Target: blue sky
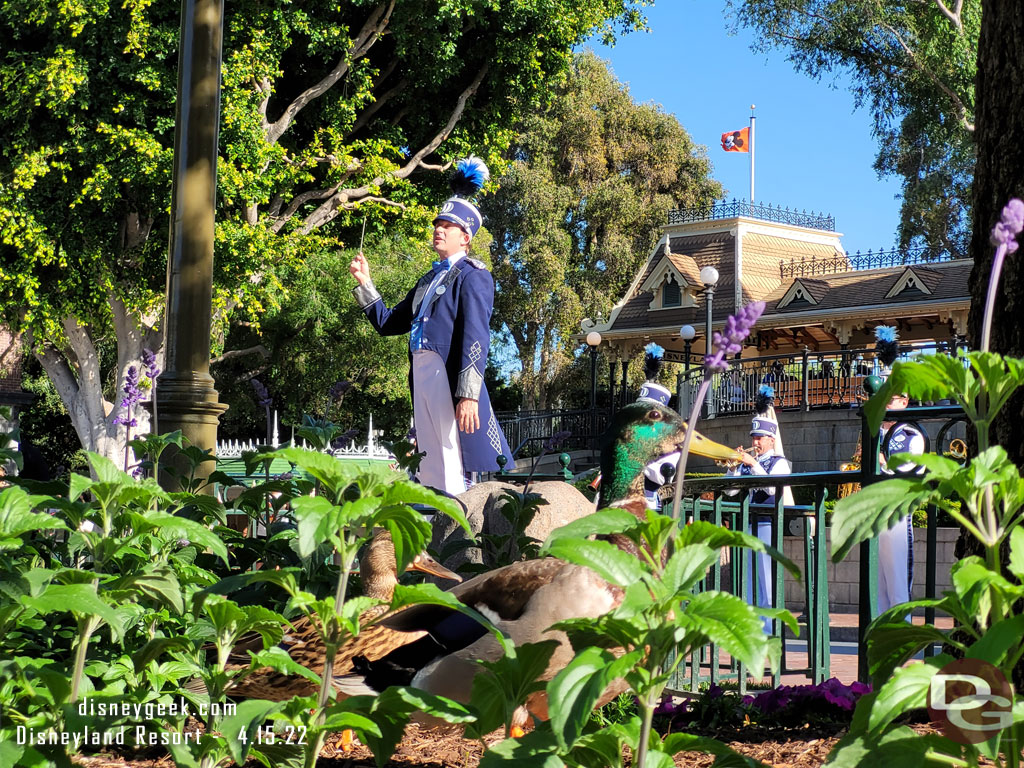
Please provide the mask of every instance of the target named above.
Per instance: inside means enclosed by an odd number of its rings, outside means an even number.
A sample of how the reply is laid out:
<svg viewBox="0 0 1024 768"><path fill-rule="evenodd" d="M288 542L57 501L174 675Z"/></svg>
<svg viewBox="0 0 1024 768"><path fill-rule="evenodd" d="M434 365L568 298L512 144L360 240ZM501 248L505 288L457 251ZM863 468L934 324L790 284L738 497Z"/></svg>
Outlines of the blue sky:
<svg viewBox="0 0 1024 768"><path fill-rule="evenodd" d="M646 11L651 32L626 35L611 49L596 42L588 46L609 63L617 78L628 85L634 101L657 104L676 117L697 143L707 146L715 177L727 190L727 198L749 198L749 155L724 152L720 146L721 133L749 125L750 104L756 104L755 201L833 215L847 253L895 247L900 185L894 178L879 179L873 165L878 146L871 132L871 116L865 108L856 110L845 73L834 80L817 81L795 71L782 50L761 54L750 51L754 33L744 28L731 37L723 0L660 0Z"/></svg>

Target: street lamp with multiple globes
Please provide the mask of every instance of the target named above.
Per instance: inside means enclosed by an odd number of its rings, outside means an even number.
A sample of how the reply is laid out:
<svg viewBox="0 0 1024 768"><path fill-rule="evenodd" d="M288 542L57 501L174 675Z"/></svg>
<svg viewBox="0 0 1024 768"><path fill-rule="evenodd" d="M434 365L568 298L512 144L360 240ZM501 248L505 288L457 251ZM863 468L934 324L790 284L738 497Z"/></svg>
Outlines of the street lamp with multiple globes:
<svg viewBox="0 0 1024 768"><path fill-rule="evenodd" d="M597 352L602 340L601 334L596 331L591 331L585 337L586 343L590 349L591 361L591 379L590 400L591 422L591 431L592 439L596 445L597 420L596 399L597 377Z"/></svg>
<svg viewBox="0 0 1024 768"><path fill-rule="evenodd" d="M719 271L714 267L709 265L702 268L700 272L700 279L704 285L705 307L705 357L711 354L712 344L712 310L715 287L719 279ZM711 403L710 399L705 406L710 410L705 415L710 416Z"/></svg>

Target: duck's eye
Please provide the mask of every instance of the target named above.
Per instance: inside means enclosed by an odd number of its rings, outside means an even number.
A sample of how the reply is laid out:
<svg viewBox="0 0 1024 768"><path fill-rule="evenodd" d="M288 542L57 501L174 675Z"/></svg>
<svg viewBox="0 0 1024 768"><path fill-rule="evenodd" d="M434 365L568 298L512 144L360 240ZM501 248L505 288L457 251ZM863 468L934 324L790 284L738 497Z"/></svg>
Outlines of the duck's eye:
<svg viewBox="0 0 1024 768"><path fill-rule="evenodd" d="M651 410L648 414L648 418L653 421L657 421L662 419L663 417L661 412L657 410Z"/></svg>

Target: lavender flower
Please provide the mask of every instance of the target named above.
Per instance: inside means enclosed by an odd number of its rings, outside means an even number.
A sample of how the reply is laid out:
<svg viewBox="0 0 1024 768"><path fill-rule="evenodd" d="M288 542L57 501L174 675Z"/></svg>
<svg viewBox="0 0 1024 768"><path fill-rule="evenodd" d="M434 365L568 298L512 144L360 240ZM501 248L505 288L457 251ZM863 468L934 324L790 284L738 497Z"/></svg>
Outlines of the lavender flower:
<svg viewBox="0 0 1024 768"><path fill-rule="evenodd" d="M709 372L724 372L728 369L727 357L742 352L743 343L750 334L754 325L765 309L765 302L759 301L747 304L736 315L732 315L727 318L723 332L715 332L713 336L712 354L707 355L705 359L705 369Z"/></svg>
<svg viewBox="0 0 1024 768"><path fill-rule="evenodd" d="M129 428L137 426L137 421L133 415L135 406L140 402L142 395L139 385L138 371L134 366L130 366L126 372L125 381L123 388L124 397L121 401L120 406L125 409L125 413L114 418L114 424L122 424Z"/></svg>
<svg viewBox="0 0 1024 768"><path fill-rule="evenodd" d="M545 453L557 451L566 440L572 436L572 432L569 430L562 430L551 435L544 445L544 451Z"/></svg>
<svg viewBox="0 0 1024 768"><path fill-rule="evenodd" d="M995 246L1005 245L1007 254L1014 253L1018 247L1016 237L1024 228L1024 202L1013 197L1003 209L1000 222L995 225L990 236L990 242Z"/></svg>
<svg viewBox="0 0 1024 768"><path fill-rule="evenodd" d="M273 401L264 385L257 379L252 378L250 382L254 390L257 400L258 405L265 408L271 405Z"/></svg>
<svg viewBox="0 0 1024 768"><path fill-rule="evenodd" d="M161 372L156 366L156 355L152 350L144 349L142 353L142 365L143 365L146 377L151 381L155 381L157 377Z"/></svg>
<svg viewBox="0 0 1024 768"><path fill-rule="evenodd" d="M996 224L991 233L990 240L993 245L997 246L990 276L984 311L980 348L983 352L988 351L990 344L992 319L994 312L997 287L1000 279L1003 262L1007 254L1014 253L1018 247L1016 237L1024 228L1024 202L1013 197L1003 209L1000 222Z"/></svg>

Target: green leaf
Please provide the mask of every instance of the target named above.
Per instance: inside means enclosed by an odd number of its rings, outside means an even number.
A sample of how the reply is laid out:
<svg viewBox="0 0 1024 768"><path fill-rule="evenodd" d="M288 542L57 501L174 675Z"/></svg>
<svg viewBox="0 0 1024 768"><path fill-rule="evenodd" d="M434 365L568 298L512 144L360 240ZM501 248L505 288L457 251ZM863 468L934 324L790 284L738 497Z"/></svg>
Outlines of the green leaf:
<svg viewBox="0 0 1024 768"><path fill-rule="evenodd" d="M605 508L575 520L550 532L541 550L544 554L548 545L554 541L564 538L581 539L600 534L622 533L636 527L642 523L632 514L620 508Z"/></svg>
<svg viewBox="0 0 1024 768"><path fill-rule="evenodd" d="M925 662L896 669L891 676L878 691L871 705L867 723L868 730L873 733L879 733L903 713L915 708L921 708L927 705L931 680L939 669L952 659L945 654L929 658Z"/></svg>
<svg viewBox="0 0 1024 768"><path fill-rule="evenodd" d="M876 688L880 687L890 676L895 668L900 667L921 650L935 643L944 643L947 635L932 626L913 625L903 621L880 624L876 621L869 628L866 639L869 670Z"/></svg>
<svg viewBox="0 0 1024 768"><path fill-rule="evenodd" d="M689 544L677 548L667 562L662 576L662 580L672 593L689 590L706 575L708 568L719 560L720 556L719 550L714 550L703 544Z"/></svg>
<svg viewBox="0 0 1024 768"><path fill-rule="evenodd" d="M624 587L648 578L648 574L636 557L618 548L609 542L560 538L546 544L547 554L574 564L585 566L596 572L600 577L613 584Z"/></svg>
<svg viewBox="0 0 1024 768"><path fill-rule="evenodd" d="M825 764L831 768L862 768L869 765L880 766L898 766L902 768L923 768L940 764L928 758L931 751L949 754L949 742L935 734L920 734L904 725L882 733L858 734L852 731L842 738L830 754ZM958 748L954 754L958 759L960 755Z"/></svg>
<svg viewBox="0 0 1024 768"><path fill-rule="evenodd" d="M124 576L113 580L103 585L105 590L135 590L142 594L146 595L171 608L179 614L185 613L181 586L173 569L167 565L150 566L139 573Z"/></svg>
<svg viewBox="0 0 1024 768"><path fill-rule="evenodd" d="M713 755L720 759L714 762L714 766L728 765L745 766L752 768L767 768L764 764L757 760L740 754L724 743L716 739L683 733L672 733L665 736L660 746L664 753L675 756L681 752L700 752ZM722 761L723 758L731 760L727 763Z"/></svg>
<svg viewBox="0 0 1024 768"><path fill-rule="evenodd" d="M298 663L280 646L275 645L253 654L253 662L256 668L267 667L284 674L300 676L319 685L321 681L321 677L308 668Z"/></svg>
<svg viewBox="0 0 1024 768"><path fill-rule="evenodd" d="M1008 658L1016 656L1016 652L1024 641L1024 613L995 623L984 632L981 638L967 649L966 657L983 660L997 667L1003 668Z"/></svg>
<svg viewBox="0 0 1024 768"><path fill-rule="evenodd" d="M226 564L228 560L227 549L222 539L215 533L205 526L192 520L163 512L152 512L147 514L146 518L150 523L159 528L165 537L184 539L201 547L209 550Z"/></svg>
<svg viewBox="0 0 1024 768"><path fill-rule="evenodd" d="M22 489L15 485L0 491L0 538L8 538L15 539L25 533L37 530L60 529L68 529L61 519L49 514L32 512L41 497L31 497Z"/></svg>
<svg viewBox="0 0 1024 768"><path fill-rule="evenodd" d="M492 745L485 751L479 762L479 768L496 768L500 766L510 766L514 768L563 768L566 764L558 753L558 745L550 729L537 728L518 739L509 738Z"/></svg>
<svg viewBox="0 0 1024 768"><path fill-rule="evenodd" d="M234 714L225 717L220 726L232 758L238 765L244 765L246 758L256 739L256 731L270 715L282 709L284 703L253 699L249 699L238 703ZM244 733L245 740L239 736Z"/></svg>
<svg viewBox="0 0 1024 768"><path fill-rule="evenodd" d="M1019 580L1024 581L1024 527L1018 526L1011 531L1009 540L1010 544L1008 568L1013 575Z"/></svg>
<svg viewBox="0 0 1024 768"><path fill-rule="evenodd" d="M929 499L933 492L922 480L914 478L895 478L872 484L838 501L834 509L831 533L832 561L838 562L845 558L853 546L891 528L903 517L910 514Z"/></svg>
<svg viewBox="0 0 1024 768"><path fill-rule="evenodd" d="M309 558L323 542L330 541L339 534L335 522L335 513L338 508L322 495L314 497L298 497L292 501L292 508L297 522L298 532L297 544L300 557Z"/></svg>
<svg viewBox="0 0 1024 768"><path fill-rule="evenodd" d="M570 748L580 736L598 700L611 682L624 674L643 659L643 651L636 650L619 657L604 649L589 647L578 652L571 662L556 675L547 685L547 696L551 728L559 745L564 749Z"/></svg>
<svg viewBox="0 0 1024 768"><path fill-rule="evenodd" d="M50 584L42 595L35 597L24 596L21 602L42 614L64 612L71 612L79 616L97 616L110 626L115 635L119 638L121 629L117 614L113 608L101 599L97 593L95 584L74 584L68 585Z"/></svg>
<svg viewBox="0 0 1024 768"><path fill-rule="evenodd" d="M476 722L466 729L469 738L480 738L500 726L510 723L514 711L533 692L543 689L545 684L538 679L546 670L551 657L558 644L556 640L545 640L537 643L527 643L514 649L514 654L508 654L494 662L478 662L486 669L473 678L470 706L477 714Z"/></svg>
<svg viewBox="0 0 1024 768"><path fill-rule="evenodd" d="M431 524L418 512L406 506L385 507L375 517L375 524L384 526L390 533L395 550L398 572L402 573L417 555L424 551L432 533Z"/></svg>
<svg viewBox="0 0 1024 768"><path fill-rule="evenodd" d="M721 592L706 592L693 596L676 623L688 631L699 633L700 641L687 638L690 648L710 642L720 645L722 649L752 669L763 669L765 660L770 651L769 639L764 633L758 609L747 604L737 596ZM796 624L790 615L791 627Z"/></svg>
<svg viewBox="0 0 1024 768"><path fill-rule="evenodd" d="M473 532L461 504L456 500L436 492L425 486L403 479L390 485L383 494L383 506L421 504L432 507L453 519L472 537Z"/></svg>
<svg viewBox="0 0 1024 768"><path fill-rule="evenodd" d="M132 654L132 661L135 672L139 673L153 661L169 650L176 649L187 649L191 647L191 643L183 637L159 637L150 639L146 644Z"/></svg>
<svg viewBox="0 0 1024 768"><path fill-rule="evenodd" d="M445 606L471 617L491 632L506 653L512 648L510 642L490 620L471 607L459 601L457 597L448 592L443 591L434 584L424 583L415 585L397 585L390 606L390 611L394 612L405 606L413 606L410 610L410 616L416 610L416 606L421 605L425 606L436 605Z"/></svg>

